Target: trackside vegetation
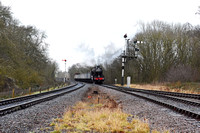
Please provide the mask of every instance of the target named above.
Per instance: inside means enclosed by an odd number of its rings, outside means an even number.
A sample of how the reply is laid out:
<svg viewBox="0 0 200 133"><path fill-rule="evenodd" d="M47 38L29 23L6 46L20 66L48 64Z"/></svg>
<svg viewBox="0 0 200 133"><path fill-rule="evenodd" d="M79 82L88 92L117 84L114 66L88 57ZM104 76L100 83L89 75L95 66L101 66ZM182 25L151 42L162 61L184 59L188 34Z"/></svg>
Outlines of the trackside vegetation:
<svg viewBox="0 0 200 133"><path fill-rule="evenodd" d="M9 89L17 88L21 88L25 89L30 87L50 85L55 84L55 73L57 69L57 64L48 57L48 46L45 42L46 35L35 27L31 26L24 26L17 20L13 17L9 7L5 7L0 3L0 91L5 91Z"/></svg>
<svg viewBox="0 0 200 133"><path fill-rule="evenodd" d="M90 132L111 133L149 133L150 129L147 121L142 121L138 119L132 118L132 115L123 113L119 108L114 109L104 108L102 104L95 104L84 102L79 102L64 114L63 118L58 118L54 120L55 121L50 124L54 127L54 131L51 133L72 132ZM153 133L157 133L157 131L155 130L151 132Z"/></svg>
<svg viewBox="0 0 200 133"><path fill-rule="evenodd" d="M131 84L130 87L133 88L143 89L152 90L166 91L171 92L187 93L194 94L200 94L200 83L190 82L181 83L179 80L178 82L170 83L163 83L147 84ZM117 86L121 86L121 84L114 84ZM127 86L126 84L123 86Z"/></svg>

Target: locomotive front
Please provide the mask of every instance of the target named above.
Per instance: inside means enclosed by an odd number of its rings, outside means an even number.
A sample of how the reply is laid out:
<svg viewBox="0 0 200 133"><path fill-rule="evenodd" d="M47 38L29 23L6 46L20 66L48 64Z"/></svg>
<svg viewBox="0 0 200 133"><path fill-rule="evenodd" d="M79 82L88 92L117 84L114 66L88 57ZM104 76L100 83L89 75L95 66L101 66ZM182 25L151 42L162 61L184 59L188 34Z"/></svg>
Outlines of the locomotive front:
<svg viewBox="0 0 200 133"><path fill-rule="evenodd" d="M99 66L97 66L93 68L91 72L92 78L94 83L98 84L102 84L104 80L104 77L102 68Z"/></svg>

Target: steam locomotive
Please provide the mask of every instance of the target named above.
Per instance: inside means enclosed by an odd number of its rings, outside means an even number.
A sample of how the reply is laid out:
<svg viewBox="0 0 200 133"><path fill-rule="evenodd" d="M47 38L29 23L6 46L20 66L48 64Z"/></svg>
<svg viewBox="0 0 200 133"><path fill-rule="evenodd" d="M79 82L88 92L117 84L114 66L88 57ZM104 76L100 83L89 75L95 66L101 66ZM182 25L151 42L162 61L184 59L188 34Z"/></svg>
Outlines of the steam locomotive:
<svg viewBox="0 0 200 133"><path fill-rule="evenodd" d="M102 68L99 66L95 66L97 67L92 68L90 72L88 73L81 73L83 74L77 73L75 74L74 79L76 81L87 82L89 83L102 84L104 80L104 77Z"/></svg>

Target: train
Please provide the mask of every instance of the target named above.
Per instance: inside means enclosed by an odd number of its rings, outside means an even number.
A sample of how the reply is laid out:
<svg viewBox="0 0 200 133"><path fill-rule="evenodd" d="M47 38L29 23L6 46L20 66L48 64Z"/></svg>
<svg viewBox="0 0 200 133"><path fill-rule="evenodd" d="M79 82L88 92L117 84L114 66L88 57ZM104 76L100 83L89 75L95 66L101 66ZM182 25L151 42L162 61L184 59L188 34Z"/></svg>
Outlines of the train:
<svg viewBox="0 0 200 133"><path fill-rule="evenodd" d="M74 76L74 80L77 81L91 83L99 84L103 84L104 80L104 77L102 68L99 66L95 66L97 67L93 67L90 72L86 73L76 73Z"/></svg>

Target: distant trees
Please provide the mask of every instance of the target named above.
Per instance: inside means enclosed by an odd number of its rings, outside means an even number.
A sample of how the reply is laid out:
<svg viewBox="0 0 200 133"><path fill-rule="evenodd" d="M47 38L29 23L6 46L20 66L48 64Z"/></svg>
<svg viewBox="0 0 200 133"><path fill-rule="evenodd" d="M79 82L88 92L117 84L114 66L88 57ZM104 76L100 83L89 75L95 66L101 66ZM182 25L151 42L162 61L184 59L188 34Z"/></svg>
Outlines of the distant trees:
<svg viewBox="0 0 200 133"><path fill-rule="evenodd" d="M21 88L27 88L32 86L41 85L54 84L55 73L57 69L57 64L49 59L47 55L47 49L46 44L43 40L47 37L44 33L39 31L39 30L32 26L23 26L16 20L12 16L9 7L4 7L0 2L0 80L1 78L0 86L0 90L7 88L6 85L7 84L6 79L12 79L13 82Z"/></svg>
<svg viewBox="0 0 200 133"><path fill-rule="evenodd" d="M69 73L71 78L73 79L75 74L78 73L89 73L91 71L92 67L88 66L85 64L80 64L78 63L73 65L69 68L68 73Z"/></svg>
<svg viewBox="0 0 200 133"><path fill-rule="evenodd" d="M200 81L200 36L200 26L193 26L189 23L183 24L170 24L160 21L155 21L146 24L142 23L140 25L140 30L135 36L132 40L138 39L137 47L140 49L138 57L139 58L126 62L125 67L125 76L131 76L133 82L153 82L168 81L172 82L179 81ZM111 64L103 65L107 67L105 67L105 75L106 80L110 83L114 83L114 77L121 78L121 59L115 59ZM110 77L112 72L112 78Z"/></svg>
<svg viewBox="0 0 200 133"><path fill-rule="evenodd" d="M200 38L196 37L198 35L196 31L198 27L194 27L188 23L182 25L180 24L169 24L159 21L154 21L149 24L142 24L141 32L137 33L135 37L139 40L138 46L140 50L140 55L137 61L141 64L139 70L141 71L142 81L153 82L151 81L156 81L169 80L166 75L170 72L171 68L178 69L180 65L186 68L181 70L184 71L189 69L199 69L200 64L196 61L200 59L200 56L197 51L200 47ZM176 80L183 80L180 76L179 79L173 79ZM195 74L190 71L190 74ZM176 74L174 71L174 77Z"/></svg>
<svg viewBox="0 0 200 133"><path fill-rule="evenodd" d="M122 65L121 60L121 58L119 57L117 58L110 64L106 62L102 65L103 67L103 73L105 77L105 81L104 82L108 84L113 84L116 82L114 81L116 77L117 81L121 81L121 63Z"/></svg>

